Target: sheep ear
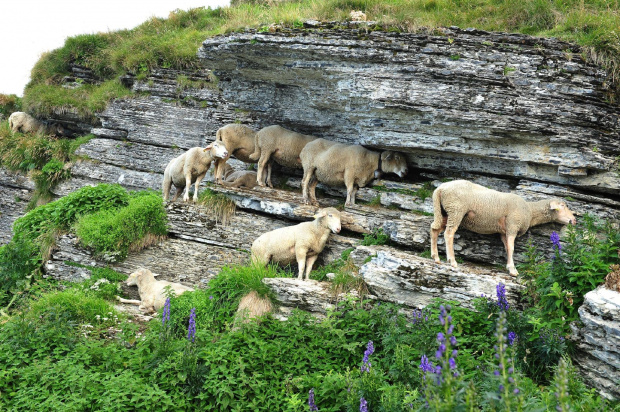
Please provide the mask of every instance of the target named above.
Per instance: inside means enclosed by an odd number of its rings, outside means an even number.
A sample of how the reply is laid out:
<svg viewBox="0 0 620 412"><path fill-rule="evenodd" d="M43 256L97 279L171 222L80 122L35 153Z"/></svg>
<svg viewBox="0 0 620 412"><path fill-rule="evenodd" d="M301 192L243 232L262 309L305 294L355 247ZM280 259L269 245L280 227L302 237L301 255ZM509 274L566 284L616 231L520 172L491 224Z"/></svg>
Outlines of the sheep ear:
<svg viewBox="0 0 620 412"><path fill-rule="evenodd" d="M549 207L550 210L560 210L562 206L562 203L558 201L554 200L550 202Z"/></svg>
<svg viewBox="0 0 620 412"><path fill-rule="evenodd" d="M320 210L313 216L316 219L323 217L325 217L327 213L324 209Z"/></svg>
<svg viewBox="0 0 620 412"><path fill-rule="evenodd" d="M206 151L204 152L211 150L213 145L213 143L210 144L203 149L203 151Z"/></svg>

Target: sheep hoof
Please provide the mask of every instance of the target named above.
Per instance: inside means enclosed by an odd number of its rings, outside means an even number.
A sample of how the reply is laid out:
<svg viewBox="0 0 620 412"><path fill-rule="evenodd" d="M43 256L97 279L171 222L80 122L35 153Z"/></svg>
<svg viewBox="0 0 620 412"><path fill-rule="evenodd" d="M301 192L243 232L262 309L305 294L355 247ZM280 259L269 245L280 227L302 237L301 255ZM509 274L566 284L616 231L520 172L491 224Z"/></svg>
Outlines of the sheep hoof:
<svg viewBox="0 0 620 412"><path fill-rule="evenodd" d="M434 262L437 264L441 264L441 260L438 258L434 258Z"/></svg>
<svg viewBox="0 0 620 412"><path fill-rule="evenodd" d="M458 266L457 262L455 261L453 261L452 260L451 265L453 268L457 268Z"/></svg>

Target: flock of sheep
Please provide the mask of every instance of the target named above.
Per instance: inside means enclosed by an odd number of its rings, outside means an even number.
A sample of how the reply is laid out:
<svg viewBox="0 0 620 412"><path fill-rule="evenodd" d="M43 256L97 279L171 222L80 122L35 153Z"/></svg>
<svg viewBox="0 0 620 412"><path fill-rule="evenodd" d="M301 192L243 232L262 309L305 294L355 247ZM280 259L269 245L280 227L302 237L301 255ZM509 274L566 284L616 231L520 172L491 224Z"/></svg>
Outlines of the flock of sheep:
<svg viewBox="0 0 620 412"><path fill-rule="evenodd" d="M204 148L195 147L170 161L165 170L162 188L164 200L168 200L172 185L177 189L173 201L184 191L183 201L189 201L190 186L195 185L193 200L197 201L199 185L213 162L215 183L227 186L252 188L257 185L273 187L271 177L273 161L285 167L303 169L302 190L304 204L319 205L314 191L319 182L334 186L345 186L347 190L345 206L354 205L357 189L364 187L384 173L393 173L402 178L409 172L404 153L386 150L380 153L369 150L359 145L348 145L291 131L277 125L265 127L257 132L244 125L230 123L217 131L215 141ZM550 222L575 225L576 219L564 201L555 198L530 203L515 194L499 192L465 180L458 180L440 184L433 193L434 219L431 225L431 257L440 264L437 244L439 233L443 230L448 263L457 268L453 246L455 233L459 227L481 234L500 233L507 255L507 269L512 276L518 275L513 261L514 241L532 226ZM307 278L318 256L324 248L330 233L339 233L341 229L341 213L335 208L318 209L314 221L282 228L262 234L252 244L252 261L264 264L271 262L285 264L298 262L298 279ZM156 280L148 270L141 269L129 276L128 284L138 285L143 309L156 311L164 304L163 287L172 285L179 294L191 288ZM13 131L53 134L62 134L62 126L41 122L22 112L16 112L9 117L9 125ZM236 171L226 163L230 156L247 163L258 163L258 171ZM127 301L137 304L141 301Z"/></svg>

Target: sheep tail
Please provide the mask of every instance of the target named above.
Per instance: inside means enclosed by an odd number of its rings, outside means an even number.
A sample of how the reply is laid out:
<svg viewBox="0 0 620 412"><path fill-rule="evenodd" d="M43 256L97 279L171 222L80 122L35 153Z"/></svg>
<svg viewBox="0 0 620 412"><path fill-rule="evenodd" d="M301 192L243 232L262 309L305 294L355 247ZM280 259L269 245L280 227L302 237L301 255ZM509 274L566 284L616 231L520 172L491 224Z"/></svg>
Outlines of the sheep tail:
<svg viewBox="0 0 620 412"><path fill-rule="evenodd" d="M433 229L441 229L443 220L441 200L441 189L437 188L433 193L432 197L433 203L434 216L434 220L430 227Z"/></svg>
<svg viewBox="0 0 620 412"><path fill-rule="evenodd" d="M261 153L261 151L259 145L259 134L257 131L254 136L255 144L254 152L248 156L251 160L258 161L260 157Z"/></svg>

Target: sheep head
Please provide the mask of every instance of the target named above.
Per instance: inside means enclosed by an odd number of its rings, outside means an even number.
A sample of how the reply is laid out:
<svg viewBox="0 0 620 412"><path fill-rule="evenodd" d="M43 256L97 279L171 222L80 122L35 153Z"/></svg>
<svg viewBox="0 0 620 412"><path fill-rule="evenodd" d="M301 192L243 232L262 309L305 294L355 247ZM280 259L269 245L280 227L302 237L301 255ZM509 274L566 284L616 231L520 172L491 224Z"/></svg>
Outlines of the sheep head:
<svg viewBox="0 0 620 412"><path fill-rule="evenodd" d="M334 208L330 207L328 208L320 209L314 216L315 219L326 219L325 225L334 233L340 233L341 229L341 219L340 212Z"/></svg>
<svg viewBox="0 0 620 412"><path fill-rule="evenodd" d="M131 286L137 285L140 281L145 275L152 274L149 270L144 268L141 268L136 271L130 274L126 281L126 285Z"/></svg>
<svg viewBox="0 0 620 412"><path fill-rule="evenodd" d="M219 141L216 140L203 149L205 152L210 150L213 158L220 158L225 159L229 157L229 153L225 146L223 142Z"/></svg>
<svg viewBox="0 0 620 412"><path fill-rule="evenodd" d="M402 178L407 174L408 170L405 154L393 151L385 151L381 153L381 171L388 173L393 173L397 175Z"/></svg>
<svg viewBox="0 0 620 412"><path fill-rule="evenodd" d="M549 202L549 208L552 217L555 222L563 224L576 224L576 219L572 211L568 207L565 202L560 200L554 199Z"/></svg>

